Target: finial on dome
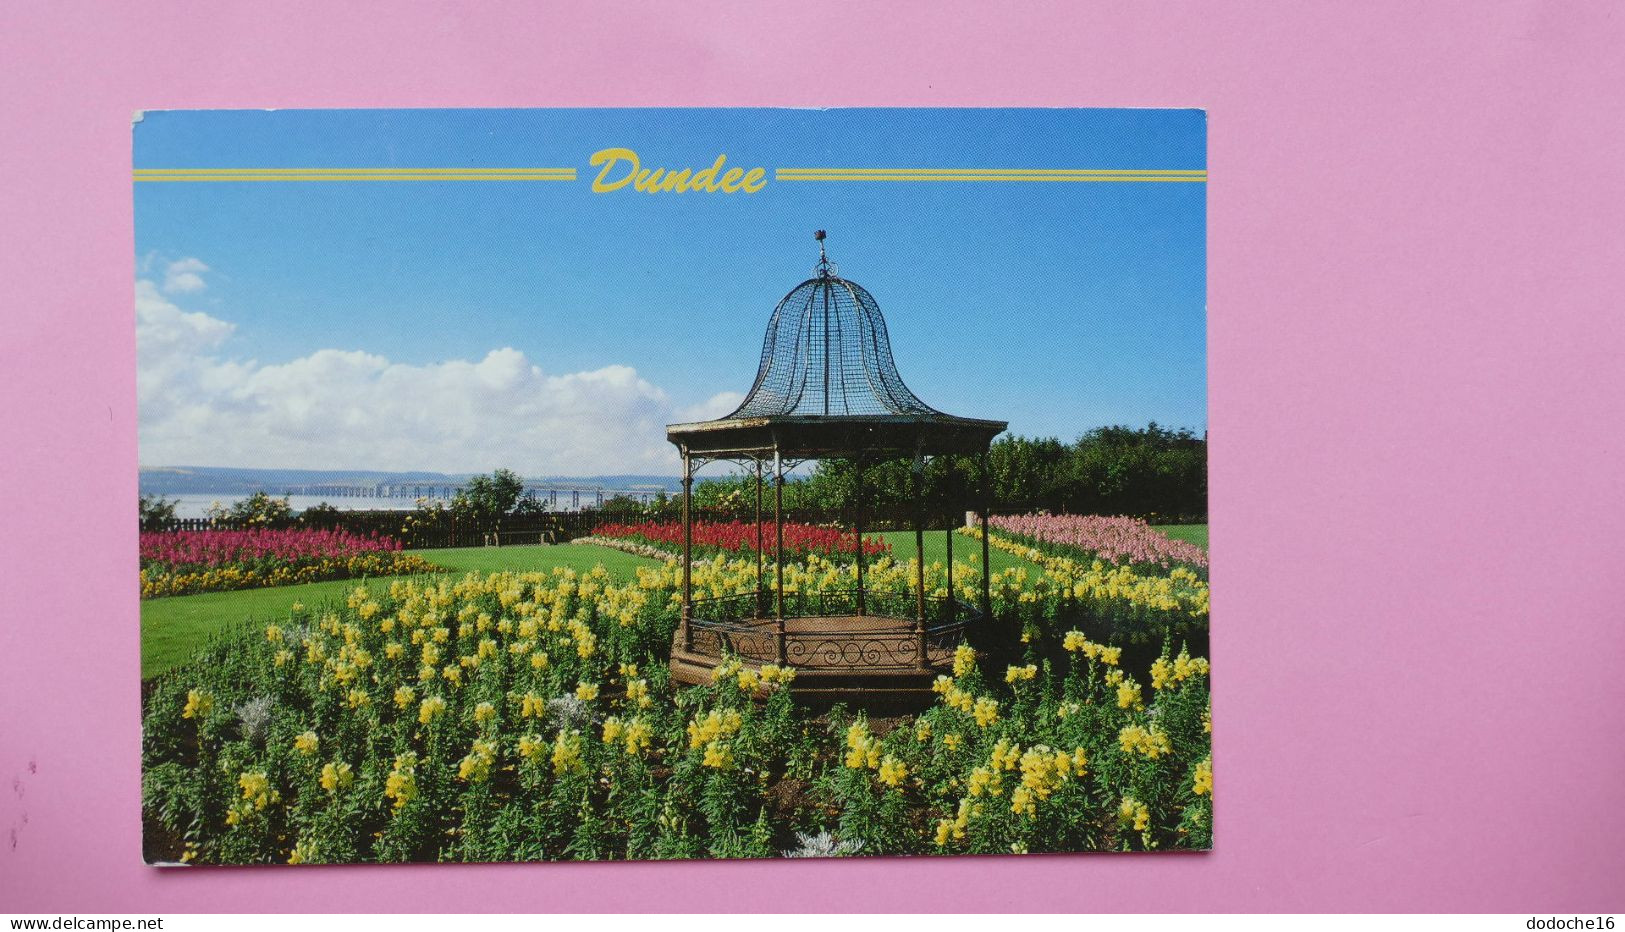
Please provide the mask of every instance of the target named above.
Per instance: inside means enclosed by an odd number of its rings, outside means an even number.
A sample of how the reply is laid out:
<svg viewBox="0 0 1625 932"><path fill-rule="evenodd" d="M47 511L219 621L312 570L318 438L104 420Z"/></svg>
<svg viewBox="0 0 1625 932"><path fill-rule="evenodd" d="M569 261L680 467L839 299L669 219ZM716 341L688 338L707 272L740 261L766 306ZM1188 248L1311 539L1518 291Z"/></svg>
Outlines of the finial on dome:
<svg viewBox="0 0 1625 932"><path fill-rule="evenodd" d="M825 230L820 229L815 231L814 238L819 243L820 253L820 259L816 270L820 277L827 277L833 274L825 252L824 241L827 235Z"/></svg>

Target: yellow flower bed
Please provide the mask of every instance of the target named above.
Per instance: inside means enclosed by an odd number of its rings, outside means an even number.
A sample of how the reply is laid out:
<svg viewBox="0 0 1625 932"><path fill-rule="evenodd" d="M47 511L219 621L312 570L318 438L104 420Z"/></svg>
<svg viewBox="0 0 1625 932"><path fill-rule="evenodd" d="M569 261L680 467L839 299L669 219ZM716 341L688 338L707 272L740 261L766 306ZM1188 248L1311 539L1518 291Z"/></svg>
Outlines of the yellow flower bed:
<svg viewBox="0 0 1625 932"><path fill-rule="evenodd" d="M287 564L263 570L245 566L228 565L200 571L173 573L160 568L141 569L140 590L142 599L210 592L293 585L326 580L439 572L440 568L417 556L396 551L361 553L346 558L330 557L295 565Z"/></svg>
<svg viewBox="0 0 1625 932"><path fill-rule="evenodd" d="M208 863L770 856L786 834L832 832L860 853L996 852L1206 846L1210 837L1212 780L1205 660L1183 652L1136 671L1149 690L1122 668L1123 652L1076 631L1052 633L1059 653L996 663L961 645L930 709L883 729L854 716L819 717L791 703L795 670L724 661L707 685L679 690L669 682L666 663L680 599L680 569L673 560L620 583L603 569L406 578L357 585L339 606L294 610L248 637L214 646L155 686L146 707L145 794L148 815L188 839L187 857ZM1022 593L1055 603L1099 575L1092 568L1045 564L1044 574L998 573L1000 605L1023 605ZM755 561L717 558L694 565L696 596L754 591ZM809 593L855 586L855 568L816 558L785 568L786 588ZM913 563L882 558L868 572L875 591L909 592ZM946 591L946 569L927 566L927 585ZM967 571L954 581L974 596L979 580ZM1131 600L1128 590L1088 598Z"/></svg>

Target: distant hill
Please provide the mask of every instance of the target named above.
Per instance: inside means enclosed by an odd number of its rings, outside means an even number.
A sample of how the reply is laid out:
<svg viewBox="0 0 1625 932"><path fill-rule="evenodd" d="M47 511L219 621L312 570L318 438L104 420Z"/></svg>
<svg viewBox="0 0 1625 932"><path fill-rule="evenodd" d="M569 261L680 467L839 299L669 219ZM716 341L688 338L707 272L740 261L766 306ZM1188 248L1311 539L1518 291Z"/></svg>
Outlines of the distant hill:
<svg viewBox="0 0 1625 932"><path fill-rule="evenodd" d="M419 484L427 486L460 486L476 473L450 474L425 471L311 470L179 466L175 467L140 467L139 490L145 495L216 494L251 494L257 491L279 494L288 489L312 486L376 486L382 484ZM680 480L674 476L642 475L604 475L592 476L524 478L527 488L543 489L588 490L596 489L674 492L680 490Z"/></svg>

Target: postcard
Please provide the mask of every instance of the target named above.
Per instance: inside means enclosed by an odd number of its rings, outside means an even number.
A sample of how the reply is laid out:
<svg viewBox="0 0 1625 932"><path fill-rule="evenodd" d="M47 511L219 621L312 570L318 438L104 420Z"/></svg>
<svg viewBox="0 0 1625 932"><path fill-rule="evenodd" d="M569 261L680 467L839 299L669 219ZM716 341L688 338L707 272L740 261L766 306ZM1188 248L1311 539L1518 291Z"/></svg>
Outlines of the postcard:
<svg viewBox="0 0 1625 932"><path fill-rule="evenodd" d="M144 849L149 864L200 865L819 857L1204 850L1214 845L1207 483L1205 113L1147 109L554 109L505 110L147 111L134 127Z"/></svg>

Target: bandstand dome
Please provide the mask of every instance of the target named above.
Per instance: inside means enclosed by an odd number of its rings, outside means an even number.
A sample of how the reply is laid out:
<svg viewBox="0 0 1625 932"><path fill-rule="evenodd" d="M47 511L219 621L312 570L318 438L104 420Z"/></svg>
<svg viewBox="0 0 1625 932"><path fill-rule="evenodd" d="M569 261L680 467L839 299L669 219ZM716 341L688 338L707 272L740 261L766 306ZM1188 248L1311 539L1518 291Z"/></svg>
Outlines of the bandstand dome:
<svg viewBox="0 0 1625 932"><path fill-rule="evenodd" d="M672 650L672 674L680 682L708 682L711 668L727 655L749 665L776 663L797 669L793 692L800 696L904 702L929 701L933 676L951 666L952 654L969 627L987 618L992 606L984 573L979 606L960 601L953 579L953 527L946 529L948 578L945 597L926 594L922 517L915 511L915 592L871 592L866 588L862 508L864 467L877 461L909 457L919 467L932 456L979 457L983 482L980 502L982 566L987 567L987 453L992 440L1007 428L1006 422L953 416L928 406L904 384L894 360L886 325L876 300L861 286L842 277L823 249L824 231L816 232L821 254L813 276L795 287L778 303L769 321L756 378L742 403L726 416L708 421L668 425L667 436L683 456L682 616ZM838 456L855 463L859 501L854 518L856 589L841 592L787 593L784 582L782 489L791 463ZM692 486L695 469L714 460L753 465L756 478L756 591L695 600L692 589ZM773 585L767 578L763 491L765 478L773 487Z"/></svg>
<svg viewBox="0 0 1625 932"><path fill-rule="evenodd" d="M1007 422L958 417L933 409L913 393L902 380L894 360L885 321L873 296L859 284L842 278L824 253L820 231L820 260L813 277L794 287L777 305L768 324L757 375L743 402L733 412L713 421L668 425L668 439L692 454L709 457L774 452L793 459L869 454L932 455L984 453L992 439L1007 428Z"/></svg>

